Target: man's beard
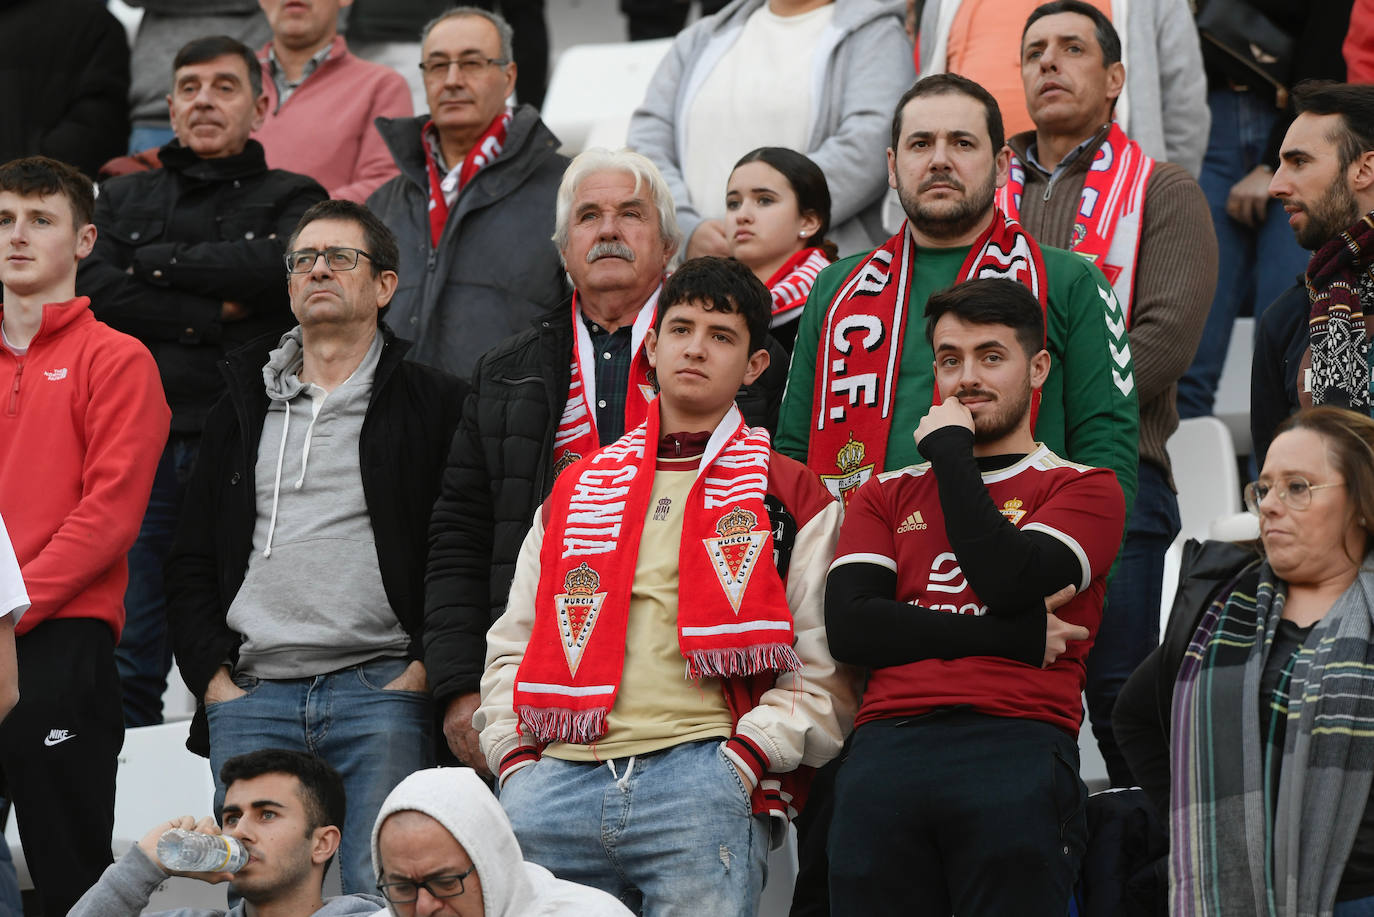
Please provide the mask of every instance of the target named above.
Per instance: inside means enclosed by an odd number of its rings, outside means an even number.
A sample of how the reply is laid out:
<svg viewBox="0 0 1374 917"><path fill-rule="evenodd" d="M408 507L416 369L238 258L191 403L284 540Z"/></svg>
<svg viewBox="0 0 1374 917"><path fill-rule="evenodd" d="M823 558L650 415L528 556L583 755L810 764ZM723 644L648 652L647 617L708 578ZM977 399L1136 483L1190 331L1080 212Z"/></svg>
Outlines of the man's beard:
<svg viewBox="0 0 1374 917"><path fill-rule="evenodd" d="M1295 233L1298 244L1306 249L1314 251L1356 222L1361 214L1359 202L1346 183L1342 169L1323 196L1309 204L1301 205L1307 217L1306 225Z"/></svg>
<svg viewBox="0 0 1374 917"><path fill-rule="evenodd" d="M964 236L986 217L993 204L996 188L996 169L990 171L986 181L969 191L951 175L927 177L914 191L898 179L897 190L900 203L912 224L924 234L934 239L954 239ZM944 183L966 192L961 201L951 203L946 201L930 204L921 204L919 194L928 184Z"/></svg>
<svg viewBox="0 0 1374 917"><path fill-rule="evenodd" d="M1018 391L1011 394L1012 400L1005 400L999 396L992 404L993 410L974 417L974 444L983 444L997 441L1015 432L1029 411L1032 394L1032 389L1028 375L1024 386ZM961 394L989 396L989 392L969 390Z"/></svg>

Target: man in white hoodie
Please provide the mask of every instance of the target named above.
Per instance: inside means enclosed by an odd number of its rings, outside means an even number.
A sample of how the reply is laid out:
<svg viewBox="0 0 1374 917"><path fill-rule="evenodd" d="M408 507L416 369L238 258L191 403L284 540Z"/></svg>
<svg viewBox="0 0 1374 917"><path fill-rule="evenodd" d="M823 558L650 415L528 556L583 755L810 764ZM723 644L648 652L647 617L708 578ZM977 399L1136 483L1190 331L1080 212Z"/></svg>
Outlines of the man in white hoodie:
<svg viewBox="0 0 1374 917"><path fill-rule="evenodd" d="M578 915L582 917L622 917L632 912L607 893L556 878L541 866L525 861L508 818L485 784L468 768L433 768L412 773L391 792L383 804L372 834L372 855L380 892L390 901L391 914L460 917L544 917L548 915Z"/></svg>

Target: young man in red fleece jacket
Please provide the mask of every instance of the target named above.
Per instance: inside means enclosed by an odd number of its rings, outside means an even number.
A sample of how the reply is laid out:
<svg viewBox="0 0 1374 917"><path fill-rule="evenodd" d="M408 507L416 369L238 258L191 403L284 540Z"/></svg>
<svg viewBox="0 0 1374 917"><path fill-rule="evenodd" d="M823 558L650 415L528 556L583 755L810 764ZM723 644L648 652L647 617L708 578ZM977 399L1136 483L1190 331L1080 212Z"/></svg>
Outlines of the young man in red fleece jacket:
<svg viewBox="0 0 1374 917"><path fill-rule="evenodd" d="M16 807L27 862L46 914L65 914L111 861L116 759L124 738L114 647L123 625L127 553L137 533L171 417L152 356L142 344L94 319L88 298L75 296L76 263L90 253L96 237L92 183L69 165L36 156L0 165L0 437L0 506L32 605L15 626L20 701L0 728L0 785Z"/></svg>

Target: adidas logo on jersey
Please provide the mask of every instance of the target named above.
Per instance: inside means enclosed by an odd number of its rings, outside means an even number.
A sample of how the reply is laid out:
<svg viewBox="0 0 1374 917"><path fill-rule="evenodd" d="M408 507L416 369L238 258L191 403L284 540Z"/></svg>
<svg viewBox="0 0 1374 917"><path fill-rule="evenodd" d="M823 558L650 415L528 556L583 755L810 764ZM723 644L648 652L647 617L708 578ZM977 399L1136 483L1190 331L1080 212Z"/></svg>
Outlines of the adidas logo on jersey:
<svg viewBox="0 0 1374 917"><path fill-rule="evenodd" d="M922 515L919 511L915 511L908 516L898 528L896 533L901 534L926 529L927 525L923 520Z"/></svg>

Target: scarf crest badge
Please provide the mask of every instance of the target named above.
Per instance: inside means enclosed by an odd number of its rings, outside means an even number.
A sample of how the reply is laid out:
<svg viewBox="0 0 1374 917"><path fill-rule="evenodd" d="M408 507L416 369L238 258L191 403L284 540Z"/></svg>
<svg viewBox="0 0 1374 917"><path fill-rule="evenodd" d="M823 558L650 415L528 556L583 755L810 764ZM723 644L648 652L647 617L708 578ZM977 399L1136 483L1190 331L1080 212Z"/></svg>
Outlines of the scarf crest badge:
<svg viewBox="0 0 1374 917"><path fill-rule="evenodd" d="M721 516L715 526L719 537L703 539L715 572L736 616L756 563L768 537L768 531L755 531L758 521L757 514L737 505L733 510Z"/></svg>
<svg viewBox="0 0 1374 917"><path fill-rule="evenodd" d="M584 561L580 565L567 573L564 579L564 592L554 597L559 633L570 672L575 676L581 662L586 646L594 630L607 594L599 591L601 576Z"/></svg>

